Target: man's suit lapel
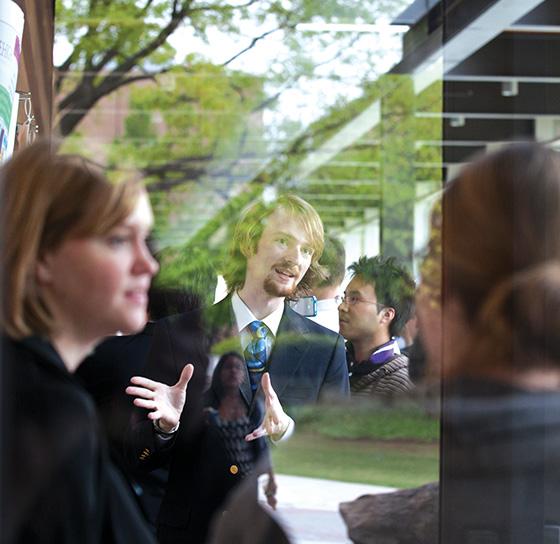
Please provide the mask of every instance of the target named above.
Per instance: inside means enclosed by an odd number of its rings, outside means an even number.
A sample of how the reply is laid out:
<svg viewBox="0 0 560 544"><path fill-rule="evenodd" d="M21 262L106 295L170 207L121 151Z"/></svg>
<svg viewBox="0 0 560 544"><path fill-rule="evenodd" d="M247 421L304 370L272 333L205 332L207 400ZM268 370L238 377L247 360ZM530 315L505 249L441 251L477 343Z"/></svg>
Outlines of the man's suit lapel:
<svg viewBox="0 0 560 544"><path fill-rule="evenodd" d="M307 353L311 344L303 339L308 333L305 319L300 316L285 303L284 312L275 338L273 347L267 365L267 370L270 374L272 384L278 396L281 396L293 376L308 357ZM240 336L237 330L236 322L231 303L231 297L229 296L211 308L212 329L224 330L228 331L229 335L234 337L230 338L229 349L218 349L217 353L224 353L231 350L236 350L243 355L243 350L240 341ZM240 388L241 393L248 406L252 407L253 399L248 370L245 365L245 379ZM260 387L256 395L261 393Z"/></svg>
<svg viewBox="0 0 560 544"><path fill-rule="evenodd" d="M250 383L250 379L247 367L245 364L245 378L240 388L241 393L244 399L248 406L251 406L253 396L251 387Z"/></svg>
<svg viewBox="0 0 560 544"><path fill-rule="evenodd" d="M240 334L237 330L237 326L235 317L231 303L231 294L224 299L210 308L211 329L213 334L212 344L217 348L214 352L220 354L230 351L237 351L244 357L244 351L241 345L240 338ZM250 406L253 398L247 366L245 364L245 378L240 388L240 392L248 406ZM223 342L223 348L217 346Z"/></svg>
<svg viewBox="0 0 560 544"><path fill-rule="evenodd" d="M305 325L305 320L291 309L286 303L284 313L279 326L270 358L267 366L269 371L273 387L278 396L281 397L287 385L291 382L291 378L306 359L310 344L303 339L308 333L308 329Z"/></svg>

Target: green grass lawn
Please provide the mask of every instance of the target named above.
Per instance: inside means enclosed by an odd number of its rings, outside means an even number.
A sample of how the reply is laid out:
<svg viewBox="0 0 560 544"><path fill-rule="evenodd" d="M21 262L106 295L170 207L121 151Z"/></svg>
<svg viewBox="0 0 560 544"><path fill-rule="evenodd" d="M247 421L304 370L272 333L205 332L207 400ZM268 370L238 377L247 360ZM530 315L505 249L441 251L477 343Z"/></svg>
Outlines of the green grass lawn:
<svg viewBox="0 0 560 544"><path fill-rule="evenodd" d="M313 431L324 436L335 438L357 439L361 438L389 440L403 439L431 443L439 441L439 418L428 415L419 405L410 402L393 407L370 403L339 406L321 406L304 408L294 412L293 416L300 431Z"/></svg>
<svg viewBox="0 0 560 544"><path fill-rule="evenodd" d="M278 473L404 488L417 486L438 479L439 449L438 441L439 421L413 406L401 406L397 408L377 407L373 410L371 406L323 407L303 410L295 414L296 431L290 440L272 448L274 468Z"/></svg>

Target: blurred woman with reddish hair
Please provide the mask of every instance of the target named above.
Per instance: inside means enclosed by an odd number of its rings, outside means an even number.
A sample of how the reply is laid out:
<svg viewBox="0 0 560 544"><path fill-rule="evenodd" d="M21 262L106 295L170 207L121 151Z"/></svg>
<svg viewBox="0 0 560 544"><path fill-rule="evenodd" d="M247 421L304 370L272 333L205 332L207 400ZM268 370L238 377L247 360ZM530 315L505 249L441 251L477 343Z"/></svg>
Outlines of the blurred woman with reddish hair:
<svg viewBox="0 0 560 544"><path fill-rule="evenodd" d="M471 162L444 190L441 207L434 212L428 258L424 263L417 307L420 328L432 375L443 375L441 486L441 542L535 543L549 541L560 521L560 156L554 151L534 143L512 145Z"/></svg>
<svg viewBox="0 0 560 544"><path fill-rule="evenodd" d="M151 537L125 483L111 464L104 441L98 432L98 422L93 403L72 373L103 337L120 331L133 332L142 328L146 320L147 291L157 266L144 243L154 221L147 195L138 181L110 183L97 166L79 156L57 154L49 142L39 142L17 153L0 172L2 297L0 318L2 325L2 429L1 520L2 542L104 542L151 542Z"/></svg>

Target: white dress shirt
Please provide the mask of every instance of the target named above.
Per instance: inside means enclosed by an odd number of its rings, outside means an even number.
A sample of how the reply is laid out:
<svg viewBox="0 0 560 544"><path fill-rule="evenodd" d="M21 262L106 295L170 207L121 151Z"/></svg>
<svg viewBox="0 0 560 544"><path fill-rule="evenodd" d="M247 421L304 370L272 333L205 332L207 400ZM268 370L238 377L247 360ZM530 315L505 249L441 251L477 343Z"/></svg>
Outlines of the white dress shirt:
<svg viewBox="0 0 560 544"><path fill-rule="evenodd" d="M239 296L236 291L232 296L231 300L232 306L236 321L237 329L240 335L240 341L243 352L253 337L247 327L252 321L262 321L268 328L271 334L267 336L267 360L270 354L284 310L284 304L280 304L279 307L263 319L259 320L255 317L253 313L245 303Z"/></svg>
<svg viewBox="0 0 560 544"><path fill-rule="evenodd" d="M267 335L266 341L267 343L267 360L270 355L272 348L284 310L284 304L280 304L279 307L270 314L262 319L258 320L253 313L245 303L239 296L236 291L231 298L232 307L236 321L237 330L239 333L241 346L244 352L252 337L251 333L248 329L248 325L254 321L261 321L267 326L271 334ZM288 426L286 430L279 440L272 440L273 442L286 440L293 434L294 426L294 420L285 414L289 421Z"/></svg>

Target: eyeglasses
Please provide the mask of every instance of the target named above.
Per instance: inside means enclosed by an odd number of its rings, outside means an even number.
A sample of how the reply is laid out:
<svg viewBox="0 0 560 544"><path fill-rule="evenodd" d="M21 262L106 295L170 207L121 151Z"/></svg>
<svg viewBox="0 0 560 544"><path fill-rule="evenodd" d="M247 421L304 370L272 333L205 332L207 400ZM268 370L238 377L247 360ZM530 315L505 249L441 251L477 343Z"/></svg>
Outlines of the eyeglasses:
<svg viewBox="0 0 560 544"><path fill-rule="evenodd" d="M345 302L349 306L353 306L359 303L363 303L372 304L376 305L379 311L387 306L376 302L363 299L356 295L339 295L334 298L338 306Z"/></svg>

